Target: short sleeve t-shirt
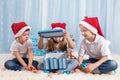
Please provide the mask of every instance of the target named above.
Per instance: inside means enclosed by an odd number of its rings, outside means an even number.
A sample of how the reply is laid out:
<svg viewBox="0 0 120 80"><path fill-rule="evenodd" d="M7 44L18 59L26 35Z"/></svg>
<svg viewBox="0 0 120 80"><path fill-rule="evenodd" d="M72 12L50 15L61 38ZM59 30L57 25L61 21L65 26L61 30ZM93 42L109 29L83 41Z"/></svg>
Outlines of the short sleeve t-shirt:
<svg viewBox="0 0 120 80"><path fill-rule="evenodd" d="M27 40L27 42L23 44L21 44L16 40L14 40L12 44L10 49L13 54L13 51L19 51L19 52L22 58L23 57L27 57L28 52L28 48L34 48L32 46L32 42L29 38L29 40Z"/></svg>
<svg viewBox="0 0 120 80"><path fill-rule="evenodd" d="M109 49L109 45L108 44L106 39L105 41L105 38L99 35L96 35L95 41L93 42L92 43L85 39L84 38L82 42L78 53L81 57L82 56L85 54L89 55L90 58L92 58L98 59L103 58L101 57L107 55L109 59L111 59L113 58L109 55L111 54Z"/></svg>

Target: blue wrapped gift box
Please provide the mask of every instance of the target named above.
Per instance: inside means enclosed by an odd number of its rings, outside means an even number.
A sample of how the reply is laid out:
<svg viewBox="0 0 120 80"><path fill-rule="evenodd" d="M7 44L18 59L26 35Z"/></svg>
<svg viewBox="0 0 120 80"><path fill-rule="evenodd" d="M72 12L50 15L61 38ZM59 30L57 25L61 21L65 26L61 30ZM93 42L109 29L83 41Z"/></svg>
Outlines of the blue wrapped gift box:
<svg viewBox="0 0 120 80"><path fill-rule="evenodd" d="M43 64L44 66L44 70L48 70L59 69L65 69L67 66L66 62L67 64L67 57L66 53L60 52L56 52L58 53L46 53L46 55L45 55Z"/></svg>
<svg viewBox="0 0 120 80"><path fill-rule="evenodd" d="M43 30L38 32L39 37L40 36L43 36L45 38L52 38L59 37L63 37L65 33L62 29L57 29L53 30Z"/></svg>
<svg viewBox="0 0 120 80"><path fill-rule="evenodd" d="M43 64L44 66L44 70L48 70L59 69L65 69L67 67L66 64L66 59L62 58L61 59L59 58L60 59L54 58L49 58L45 59Z"/></svg>

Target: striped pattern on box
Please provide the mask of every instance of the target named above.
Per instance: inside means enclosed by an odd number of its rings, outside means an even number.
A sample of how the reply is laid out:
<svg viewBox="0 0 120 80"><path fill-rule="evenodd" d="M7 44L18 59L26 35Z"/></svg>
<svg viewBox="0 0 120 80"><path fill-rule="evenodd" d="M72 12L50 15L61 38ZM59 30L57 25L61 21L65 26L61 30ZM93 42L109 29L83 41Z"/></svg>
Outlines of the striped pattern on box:
<svg viewBox="0 0 120 80"><path fill-rule="evenodd" d="M62 58L49 58L45 59L43 64L44 66L44 70L48 70L59 69L65 69L67 65L66 64L66 59Z"/></svg>

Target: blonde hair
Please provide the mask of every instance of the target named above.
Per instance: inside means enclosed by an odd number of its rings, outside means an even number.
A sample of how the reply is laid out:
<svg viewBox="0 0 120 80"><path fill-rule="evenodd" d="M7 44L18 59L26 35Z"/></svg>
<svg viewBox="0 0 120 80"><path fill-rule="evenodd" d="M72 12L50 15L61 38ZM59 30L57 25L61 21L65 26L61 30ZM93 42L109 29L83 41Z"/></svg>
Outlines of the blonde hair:
<svg viewBox="0 0 120 80"><path fill-rule="evenodd" d="M48 40L47 47L47 52L51 52L55 50L55 43L56 43L53 38L52 38ZM67 43L65 39L64 37L62 41L58 43L60 45L58 46L60 51L67 51Z"/></svg>

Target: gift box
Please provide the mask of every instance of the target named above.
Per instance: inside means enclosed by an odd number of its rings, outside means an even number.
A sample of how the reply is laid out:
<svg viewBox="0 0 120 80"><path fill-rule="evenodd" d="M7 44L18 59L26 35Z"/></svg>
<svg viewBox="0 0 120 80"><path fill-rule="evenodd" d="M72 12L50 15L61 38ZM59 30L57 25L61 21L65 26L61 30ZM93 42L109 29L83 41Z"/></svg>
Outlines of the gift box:
<svg viewBox="0 0 120 80"><path fill-rule="evenodd" d="M67 63L67 56L65 52L58 52L56 53L46 53L45 57L44 58L43 67L44 65L44 70L48 70L59 69L65 69L67 66L66 61Z"/></svg>
<svg viewBox="0 0 120 80"><path fill-rule="evenodd" d="M49 58L45 59L43 64L44 66L44 70L48 70L59 69L65 69L67 67L66 63L66 59L62 58L56 59L58 58Z"/></svg>
<svg viewBox="0 0 120 80"><path fill-rule="evenodd" d="M62 29L57 29L53 30L43 30L38 32L38 35L43 37L46 38L50 38L63 37L65 33Z"/></svg>

